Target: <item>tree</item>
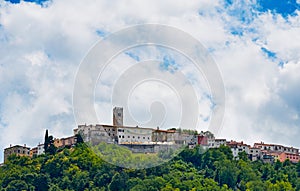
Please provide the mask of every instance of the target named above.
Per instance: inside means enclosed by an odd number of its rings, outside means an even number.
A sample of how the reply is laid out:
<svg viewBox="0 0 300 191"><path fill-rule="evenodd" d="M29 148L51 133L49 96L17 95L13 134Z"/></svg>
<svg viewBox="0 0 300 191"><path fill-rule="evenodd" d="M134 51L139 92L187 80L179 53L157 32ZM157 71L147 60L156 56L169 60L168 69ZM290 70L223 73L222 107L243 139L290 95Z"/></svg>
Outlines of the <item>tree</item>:
<svg viewBox="0 0 300 191"><path fill-rule="evenodd" d="M28 186L26 182L22 180L15 180L11 181L8 185L6 189L6 191L14 191L18 190L22 191L23 190L27 190L28 188Z"/></svg>
<svg viewBox="0 0 300 191"><path fill-rule="evenodd" d="M48 184L50 180L49 176L48 176L44 174L39 174L38 176L34 178L34 185L36 189L34 190L39 191L47 191L48 189Z"/></svg>
<svg viewBox="0 0 300 191"><path fill-rule="evenodd" d="M47 151L45 149L45 153L50 153L48 154L54 155L55 154L57 149L54 144L54 140L53 136L49 136L48 139L48 145L49 143Z"/></svg>
<svg viewBox="0 0 300 191"><path fill-rule="evenodd" d="M76 139L76 144L84 143L84 141L80 133L79 133L75 135Z"/></svg>
<svg viewBox="0 0 300 191"><path fill-rule="evenodd" d="M44 149L45 153L47 153L52 155L56 153L57 149L54 144L54 139L52 135L49 136L48 134L48 130L47 128L45 135L44 145Z"/></svg>
<svg viewBox="0 0 300 191"><path fill-rule="evenodd" d="M218 162L220 161L215 162L216 170L216 176L215 180L221 185L227 185L231 188L235 188L237 182L238 174L238 170L237 168L232 161L225 159L227 160L222 161Z"/></svg>
<svg viewBox="0 0 300 191"><path fill-rule="evenodd" d="M48 149L49 142L48 129L46 129L45 137L44 142L44 151L46 152Z"/></svg>
<svg viewBox="0 0 300 191"><path fill-rule="evenodd" d="M219 149L220 151L225 154L225 155L228 160L232 160L233 159L233 155L231 150L230 147L222 145L219 147Z"/></svg>
<svg viewBox="0 0 300 191"><path fill-rule="evenodd" d="M249 160L248 157L247 153L244 151L238 153L239 160L241 160L245 161Z"/></svg>
<svg viewBox="0 0 300 191"><path fill-rule="evenodd" d="M298 177L300 177L300 160L299 160L296 167Z"/></svg>
<svg viewBox="0 0 300 191"><path fill-rule="evenodd" d="M128 180L128 175L122 171L123 172L119 173L117 172L113 177L111 182L108 187L110 191L118 190L122 191L129 190L127 189L127 185L126 183Z"/></svg>

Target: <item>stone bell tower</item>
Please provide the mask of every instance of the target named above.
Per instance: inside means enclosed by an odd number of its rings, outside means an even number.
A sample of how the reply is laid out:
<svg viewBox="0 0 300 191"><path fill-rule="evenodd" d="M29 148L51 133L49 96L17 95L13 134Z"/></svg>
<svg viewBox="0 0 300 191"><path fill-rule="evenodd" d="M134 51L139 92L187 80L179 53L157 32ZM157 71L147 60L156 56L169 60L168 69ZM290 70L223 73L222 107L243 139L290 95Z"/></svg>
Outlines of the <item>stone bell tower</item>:
<svg viewBox="0 0 300 191"><path fill-rule="evenodd" d="M113 125L116 126L123 126L123 108L121 107L115 107L113 110Z"/></svg>

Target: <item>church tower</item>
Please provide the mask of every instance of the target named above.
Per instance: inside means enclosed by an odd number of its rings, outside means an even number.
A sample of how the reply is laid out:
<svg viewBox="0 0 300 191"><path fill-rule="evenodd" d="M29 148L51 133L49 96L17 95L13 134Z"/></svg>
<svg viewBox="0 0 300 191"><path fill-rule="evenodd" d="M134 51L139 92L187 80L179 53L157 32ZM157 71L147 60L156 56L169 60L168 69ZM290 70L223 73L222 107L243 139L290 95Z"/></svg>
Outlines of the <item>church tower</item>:
<svg viewBox="0 0 300 191"><path fill-rule="evenodd" d="M113 110L113 125L116 126L123 126L123 108L121 107L115 107Z"/></svg>

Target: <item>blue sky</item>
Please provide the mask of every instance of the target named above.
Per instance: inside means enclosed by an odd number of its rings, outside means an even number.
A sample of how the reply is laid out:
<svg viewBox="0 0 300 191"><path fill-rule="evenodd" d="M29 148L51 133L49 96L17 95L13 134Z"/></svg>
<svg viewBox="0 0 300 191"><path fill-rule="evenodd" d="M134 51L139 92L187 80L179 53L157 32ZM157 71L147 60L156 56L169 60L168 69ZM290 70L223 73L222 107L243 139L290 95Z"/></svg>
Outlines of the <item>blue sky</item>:
<svg viewBox="0 0 300 191"><path fill-rule="evenodd" d="M91 0L83 1L79 0L23 1L8 0L0 2L0 128L0 150L12 144L25 144L34 146L43 140L44 131L47 127L54 136L59 137L71 135L76 125L73 114L72 97L75 76L80 63L88 51L97 41L122 28L144 23L156 23L169 25L185 31L197 39L208 49L219 68L223 78L226 91L226 111L222 128L218 136L230 139L243 140L249 143L261 141L285 144L300 147L298 139L300 135L300 91L298 87L300 79L300 0L278 0L222 1L203 0L186 2L168 0L163 2L157 1L152 2L135 0L113 2L106 0L97 1ZM136 49L127 51L114 63L129 62L138 62L152 57L161 59L161 69L168 69L185 70L179 67L182 63L173 55L161 51L158 58L156 50L145 52ZM200 126L207 127L213 102L209 96L203 98L204 108L198 109L203 113L200 117ZM97 107L104 123L111 122L111 106L100 102ZM199 88L200 95L209 95L205 88ZM108 71L109 76L121 72L112 67L112 71ZM192 80L194 72L186 71ZM107 89L112 82L108 81ZM0 162L3 156L0 151ZM104 91L102 96L108 96Z"/></svg>

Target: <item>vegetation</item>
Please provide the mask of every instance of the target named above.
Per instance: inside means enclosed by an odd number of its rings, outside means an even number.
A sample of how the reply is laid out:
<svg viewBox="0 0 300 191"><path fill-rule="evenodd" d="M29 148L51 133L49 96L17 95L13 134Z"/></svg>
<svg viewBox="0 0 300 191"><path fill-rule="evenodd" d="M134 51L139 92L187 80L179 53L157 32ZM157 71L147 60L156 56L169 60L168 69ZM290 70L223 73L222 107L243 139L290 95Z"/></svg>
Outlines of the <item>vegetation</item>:
<svg viewBox="0 0 300 191"><path fill-rule="evenodd" d="M186 149L174 158L166 163L162 165L150 168L136 170L123 168L112 165L106 162L99 157L96 149L100 147L101 152L108 152L105 148L111 151L111 147L98 146L92 149L84 144L79 144L73 148L63 150L54 154L49 153L31 158L23 157L11 156L6 164L0 168L0 190L6 191L17 190L59 191L60 190L90 190L94 191L101 190L145 190L153 191L160 190L164 191L179 190L225 190L248 190L263 191L300 190L300 163L294 165L288 161L282 163L278 161L273 164L265 164L260 161L252 162L245 157L237 161L233 159L231 151L228 147L223 146L218 149L211 149L204 153L200 151L200 148ZM110 160L130 160L151 161L152 159L140 157L135 158L132 153L124 150L117 151Z"/></svg>
<svg viewBox="0 0 300 191"><path fill-rule="evenodd" d="M57 149L54 144L54 139L52 135L49 136L48 134L48 130L46 130L45 137L44 145L44 149L45 153L49 154L53 154L52 155L56 153Z"/></svg>

